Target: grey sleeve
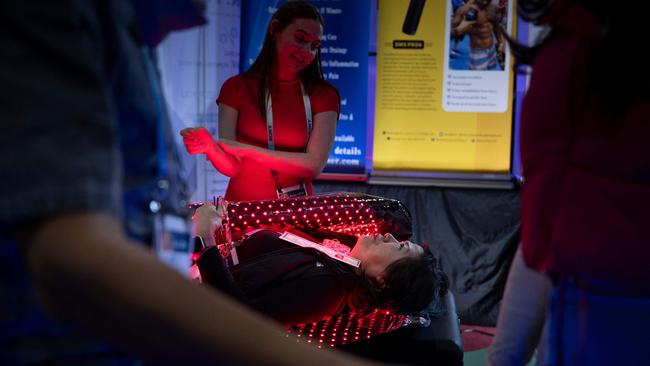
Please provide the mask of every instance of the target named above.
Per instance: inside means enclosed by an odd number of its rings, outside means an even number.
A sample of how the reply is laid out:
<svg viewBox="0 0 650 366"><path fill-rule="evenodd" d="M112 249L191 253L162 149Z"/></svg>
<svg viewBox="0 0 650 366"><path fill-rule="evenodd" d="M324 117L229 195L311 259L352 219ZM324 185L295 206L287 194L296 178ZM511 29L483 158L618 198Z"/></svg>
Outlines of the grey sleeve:
<svg viewBox="0 0 650 366"><path fill-rule="evenodd" d="M70 211L93 210L117 212L120 200L120 161L114 113L106 82L106 61L110 55L106 51L102 28L102 13L95 1L58 1L54 2L8 1L0 4L0 42L3 46L0 69L0 222L9 222Z"/></svg>

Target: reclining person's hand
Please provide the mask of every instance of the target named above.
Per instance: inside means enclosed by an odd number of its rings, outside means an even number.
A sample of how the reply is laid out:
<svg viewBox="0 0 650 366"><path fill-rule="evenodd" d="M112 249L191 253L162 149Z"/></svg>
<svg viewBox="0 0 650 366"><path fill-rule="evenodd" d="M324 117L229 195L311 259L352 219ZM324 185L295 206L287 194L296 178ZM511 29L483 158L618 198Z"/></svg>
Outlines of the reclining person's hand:
<svg viewBox="0 0 650 366"><path fill-rule="evenodd" d="M218 208L212 204L207 203L197 208L193 217L194 223L194 236L200 236L204 238L214 238L215 230L220 229L222 224L222 220L225 213L224 209L222 205ZM214 243L214 240L206 240L206 244L210 243Z"/></svg>

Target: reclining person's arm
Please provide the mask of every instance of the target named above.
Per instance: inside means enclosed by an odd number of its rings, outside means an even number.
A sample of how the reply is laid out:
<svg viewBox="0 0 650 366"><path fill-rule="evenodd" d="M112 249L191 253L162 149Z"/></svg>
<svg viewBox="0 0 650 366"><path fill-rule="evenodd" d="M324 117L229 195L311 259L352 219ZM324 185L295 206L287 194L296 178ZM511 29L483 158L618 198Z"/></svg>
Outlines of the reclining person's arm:
<svg viewBox="0 0 650 366"><path fill-rule="evenodd" d="M211 204L206 204L196 209L193 219L194 223L194 235L202 238L203 245L205 246L196 262L198 268L201 276L201 282L210 285L219 290L245 303L246 296L241 290L235 281L229 269L223 260L220 251L216 246L214 235L215 231L222 228L222 219L225 214L225 207L218 204L218 208Z"/></svg>
<svg viewBox="0 0 650 366"><path fill-rule="evenodd" d="M50 313L59 319L81 327L136 355L165 360L226 362L241 364L303 364L307 360L313 364L364 364L361 360L291 342L284 337L280 329L226 297L190 282L158 261L151 253L126 237L118 220L106 214L90 212L57 216L22 228L19 240L24 251L39 300Z"/></svg>

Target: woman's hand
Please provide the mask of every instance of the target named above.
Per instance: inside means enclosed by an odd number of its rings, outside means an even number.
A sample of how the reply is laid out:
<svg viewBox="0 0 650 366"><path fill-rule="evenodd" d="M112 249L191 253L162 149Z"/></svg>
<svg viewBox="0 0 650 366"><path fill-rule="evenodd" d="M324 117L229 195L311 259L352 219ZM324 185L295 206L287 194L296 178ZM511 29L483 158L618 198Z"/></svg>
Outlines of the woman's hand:
<svg viewBox="0 0 650 366"><path fill-rule="evenodd" d="M254 161L261 166L289 176L311 180L320 174L327 161L335 139L336 129L337 111L325 111L314 115L313 127L305 152L295 152L274 150L235 141L231 139L221 138L217 141L217 148L223 151L225 155L241 160L245 159ZM223 173L229 176L235 175Z"/></svg>
<svg viewBox="0 0 650 366"><path fill-rule="evenodd" d="M205 154L207 159L220 173L230 177L236 176L241 171L241 158L236 155L227 153L223 148L214 141L211 134L202 126L197 128L185 128L180 132L187 151L191 154Z"/></svg>
<svg viewBox="0 0 650 366"><path fill-rule="evenodd" d="M206 129L202 127L196 128L187 128L183 129L180 133L183 138L184 143L187 151L191 154L207 154L215 150L217 146L210 133Z"/></svg>

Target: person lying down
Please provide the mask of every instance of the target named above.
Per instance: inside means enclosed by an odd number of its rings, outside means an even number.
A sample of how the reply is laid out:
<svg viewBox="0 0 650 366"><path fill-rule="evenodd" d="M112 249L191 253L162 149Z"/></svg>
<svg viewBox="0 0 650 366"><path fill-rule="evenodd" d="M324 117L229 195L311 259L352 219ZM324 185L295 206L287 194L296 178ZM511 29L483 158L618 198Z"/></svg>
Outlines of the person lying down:
<svg viewBox="0 0 650 366"><path fill-rule="evenodd" d="M390 234L360 237L350 246L334 241L325 240L323 244L303 232L282 233L271 229L260 229L244 238L237 248L238 264L228 267L224 262L214 240L214 233L221 228L224 210L209 203L197 208L194 216L196 237L200 237L205 247L196 261L203 282L229 294L262 313L287 326L313 322L347 311L363 316L378 308L406 315L416 313L440 299L447 291L447 277L436 265L432 254L429 250L409 241L399 241Z"/></svg>

